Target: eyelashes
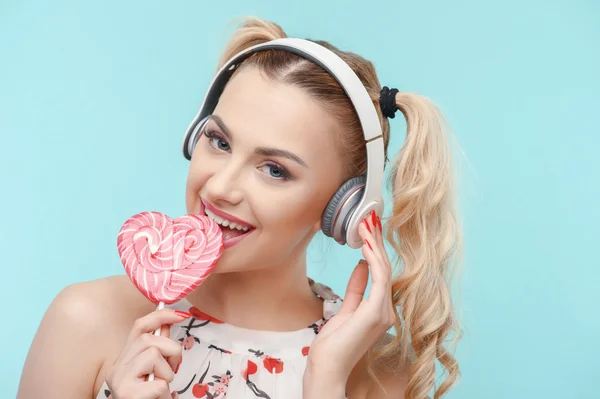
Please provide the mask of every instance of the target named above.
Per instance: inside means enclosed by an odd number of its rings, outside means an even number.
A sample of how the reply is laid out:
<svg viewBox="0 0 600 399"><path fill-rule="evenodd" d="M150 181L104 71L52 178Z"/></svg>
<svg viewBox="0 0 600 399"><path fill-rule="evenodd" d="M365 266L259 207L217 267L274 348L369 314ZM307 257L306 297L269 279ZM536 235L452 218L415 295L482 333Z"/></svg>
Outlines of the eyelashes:
<svg viewBox="0 0 600 399"><path fill-rule="evenodd" d="M288 170L279 164L271 161L266 161L260 168L266 175L275 180L291 180L292 177ZM227 152L231 151L231 147L224 136L217 132L206 128L204 134L208 140L210 146L213 150L218 151Z"/></svg>
<svg viewBox="0 0 600 399"><path fill-rule="evenodd" d="M268 173L270 177L271 177L278 180L290 180L291 177L288 171L284 168L279 165L274 163L269 162L262 166L264 167L262 168L269 169Z"/></svg>
<svg viewBox="0 0 600 399"><path fill-rule="evenodd" d="M209 144L214 148L223 151L229 151L230 149L229 145L225 139L219 134L210 130L206 129L204 133L204 134L209 140ZM227 147L228 148L223 148L219 145L222 145Z"/></svg>

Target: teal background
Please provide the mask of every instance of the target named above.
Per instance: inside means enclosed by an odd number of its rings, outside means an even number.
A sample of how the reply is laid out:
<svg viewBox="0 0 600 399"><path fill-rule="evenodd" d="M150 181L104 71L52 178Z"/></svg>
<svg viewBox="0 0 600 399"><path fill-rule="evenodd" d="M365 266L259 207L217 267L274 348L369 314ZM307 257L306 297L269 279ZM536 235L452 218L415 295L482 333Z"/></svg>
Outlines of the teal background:
<svg viewBox="0 0 600 399"><path fill-rule="evenodd" d="M181 137L200 104L227 35L226 26L236 16L253 15L279 22L291 36L325 39L374 60L383 84L424 94L435 100L446 114L463 149L461 199L465 229L466 251L460 304L467 333L458 354L464 376L450 398L599 398L595 385L599 355L600 262L597 253L600 234L599 131L596 119L600 108L600 3L593 1L387 1L379 2L319 1L289 2L232 0L223 3L198 1L1 1L0 6L0 164L2 221L0 231L3 318L0 345L0 397L14 397L25 356L43 312L56 294L67 284L123 273L114 242L123 220L135 213L153 208L174 216L184 213L184 186L187 164L180 153ZM311 250L311 275L342 292L359 253L344 247L315 245ZM392 151L398 150L404 137L404 121L395 118Z"/></svg>

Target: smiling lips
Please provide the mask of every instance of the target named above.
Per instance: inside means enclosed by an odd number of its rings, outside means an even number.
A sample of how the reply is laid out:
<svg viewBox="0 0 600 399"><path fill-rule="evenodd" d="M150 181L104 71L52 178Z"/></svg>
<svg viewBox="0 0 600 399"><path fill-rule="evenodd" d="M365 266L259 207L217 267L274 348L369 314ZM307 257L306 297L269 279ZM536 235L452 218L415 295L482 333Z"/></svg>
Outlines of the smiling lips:
<svg viewBox="0 0 600 399"><path fill-rule="evenodd" d="M216 208L209 203L202 199L201 200L201 206L200 213L204 213L219 225L223 234L223 244L225 249L233 246L238 243L252 232L255 228L255 227L234 216L227 213Z"/></svg>

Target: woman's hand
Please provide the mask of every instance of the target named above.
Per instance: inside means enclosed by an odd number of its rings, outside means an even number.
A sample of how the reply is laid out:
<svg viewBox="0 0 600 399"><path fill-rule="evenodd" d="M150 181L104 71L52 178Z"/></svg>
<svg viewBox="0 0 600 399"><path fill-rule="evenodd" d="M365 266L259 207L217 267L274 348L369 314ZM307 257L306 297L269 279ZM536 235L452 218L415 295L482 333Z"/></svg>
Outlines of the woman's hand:
<svg viewBox="0 0 600 399"><path fill-rule="evenodd" d="M172 381L180 363L182 346L169 338L169 326L182 321L192 316L185 312L162 309L151 313L135 321L124 348L112 367L107 374L106 381L113 399L125 398L130 399L172 399L168 383ZM161 335L157 336L153 335L154 330L162 326ZM154 373L155 377L154 381L146 381L149 373Z"/></svg>
<svg viewBox="0 0 600 399"><path fill-rule="evenodd" d="M359 361L381 338L394 324L397 316L392 303L391 290L391 265L384 247L380 219L373 213L359 226L359 234L364 241L362 252L366 262L362 259L354 270L347 286L345 298L340 311L332 318L323 327L311 346L308 357L307 368L304 377L304 398L322 397L343 398L346 382L351 372ZM369 268L372 280L369 296L365 300L364 295L368 280Z"/></svg>

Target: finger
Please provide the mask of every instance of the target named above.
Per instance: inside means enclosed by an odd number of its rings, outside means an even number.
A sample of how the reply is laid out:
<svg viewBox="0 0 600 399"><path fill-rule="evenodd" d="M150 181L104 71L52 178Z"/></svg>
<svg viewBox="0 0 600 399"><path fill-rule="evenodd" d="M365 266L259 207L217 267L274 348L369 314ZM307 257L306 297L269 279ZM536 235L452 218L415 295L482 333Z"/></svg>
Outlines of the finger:
<svg viewBox="0 0 600 399"><path fill-rule="evenodd" d="M133 325L128 338L128 342L131 342L141 335L147 333L152 333L160 327L164 325L170 325L178 323L192 316L189 313L170 309L160 309L136 320Z"/></svg>
<svg viewBox="0 0 600 399"><path fill-rule="evenodd" d="M364 226L368 233L371 237L370 242L371 240L371 244L377 243L377 237L379 229L378 230L377 218L374 212L373 211L367 215L363 220L361 224L363 226Z"/></svg>
<svg viewBox="0 0 600 399"><path fill-rule="evenodd" d="M379 263L374 262L370 263L370 269L373 280L373 284L369 296L370 297L376 298L376 302L384 304L384 308L389 305L391 308L391 298L392 269L383 239L381 221L372 211L371 216L371 221L376 225L375 234L378 246L368 249L375 254ZM363 247L363 252L367 250Z"/></svg>
<svg viewBox="0 0 600 399"><path fill-rule="evenodd" d="M381 223L379 217L377 217L373 211L364 221L365 228L367 227L366 223L369 222L367 230L373 238L369 239L367 234L363 231L364 236L363 239L367 239L377 257L382 263L382 264L386 269L386 273L391 274L391 266L387 252L384 244L381 230L382 228ZM359 235L360 233L360 226L359 228ZM374 227L370 227L373 225L374 223Z"/></svg>
<svg viewBox="0 0 600 399"><path fill-rule="evenodd" d="M389 264L387 252L385 248L383 236L381 220L373 211L371 214L371 219L374 226L374 235L378 249L378 254L381 260L382 259L388 266Z"/></svg>
<svg viewBox="0 0 600 399"><path fill-rule="evenodd" d="M372 231L375 238L376 243L380 242L379 241L379 227L378 218L375 212L373 211L372 210L368 218L371 226L372 226Z"/></svg>
<svg viewBox="0 0 600 399"><path fill-rule="evenodd" d="M153 381L141 383L137 389L136 387L136 393L140 399L171 399L172 397L170 393L169 386L168 382L164 380L160 379L156 379Z"/></svg>
<svg viewBox="0 0 600 399"><path fill-rule="evenodd" d="M362 253L367 262L369 266L370 273L372 278L372 284L376 284L387 283L389 280L386 275L382 266L382 262L376 255L373 250L369 247L367 243L365 242L362 247Z"/></svg>
<svg viewBox="0 0 600 399"><path fill-rule="evenodd" d="M362 253L369 265L370 275L371 273L372 282L369 294L369 298L370 298L377 303L383 303L385 298L389 293L390 282L389 273L386 272L387 267L382 264L382 261L377 258L371 248L365 243L362 248Z"/></svg>
<svg viewBox="0 0 600 399"><path fill-rule="evenodd" d="M130 362L143 352L153 347L158 350L162 357L165 358L169 365L175 370L182 356L182 349L181 345L172 340L172 339L147 333L140 336L137 340L130 344L124 352L121 359L123 363L128 363Z"/></svg>
<svg viewBox="0 0 600 399"><path fill-rule="evenodd" d="M392 277L391 272L391 268L387 254L382 246L370 244L369 238L365 238L365 242L362 248L363 255L369 264L370 273L372 277L373 283L368 296L378 303L382 303L387 300L391 302L391 283ZM361 225L359 228L359 234L363 237L372 237L372 234L369 234L365 226Z"/></svg>
<svg viewBox="0 0 600 399"><path fill-rule="evenodd" d="M355 268L350 278L346 289L346 293L341 307L338 313L351 313L355 311L364 297L364 295L368 281L368 265L365 260L361 260Z"/></svg>
<svg viewBox="0 0 600 399"><path fill-rule="evenodd" d="M158 350L154 347L150 347L143 352L131 362L131 369L135 377L140 378L144 378L153 372L156 379L161 379L171 383L174 377L174 371Z"/></svg>
<svg viewBox="0 0 600 399"><path fill-rule="evenodd" d="M381 250L383 259L384 259L386 264L390 267L390 271L391 269L391 262L389 261L389 257L385 244L383 233L383 228L381 220L378 216L377 218L378 229L378 233L377 237L379 246Z"/></svg>
<svg viewBox="0 0 600 399"><path fill-rule="evenodd" d="M375 228L376 234L376 238L379 246L380 245L384 250L383 243L383 237L381 219L378 217L380 216L376 216L376 224Z"/></svg>
<svg viewBox="0 0 600 399"><path fill-rule="evenodd" d="M160 335L160 336L169 338L170 336L170 325L165 324L161 326Z"/></svg>
<svg viewBox="0 0 600 399"><path fill-rule="evenodd" d="M382 260L379 255L380 251L376 241L375 237L371 231L369 231L370 227L367 229L367 221L366 219L359 225L358 230L359 236L363 239L363 243L372 251L376 259Z"/></svg>

